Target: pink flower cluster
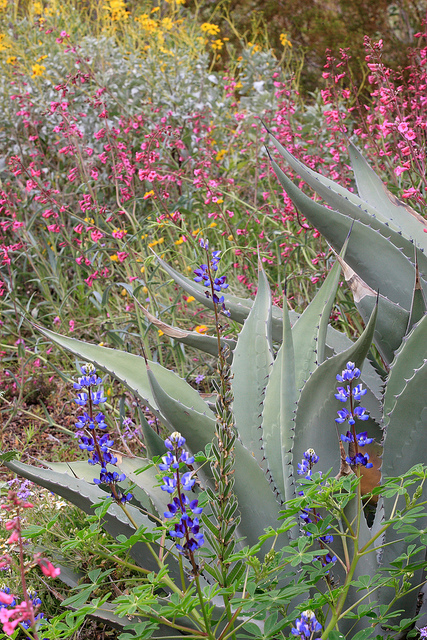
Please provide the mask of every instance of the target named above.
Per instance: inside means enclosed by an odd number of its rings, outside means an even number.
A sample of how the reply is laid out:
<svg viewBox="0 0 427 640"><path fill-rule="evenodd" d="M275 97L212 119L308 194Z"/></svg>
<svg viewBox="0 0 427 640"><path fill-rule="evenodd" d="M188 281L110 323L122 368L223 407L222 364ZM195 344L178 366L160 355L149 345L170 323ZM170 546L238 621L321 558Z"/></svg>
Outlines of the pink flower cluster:
<svg viewBox="0 0 427 640"><path fill-rule="evenodd" d="M56 578L60 573L60 568L55 568L53 564L40 553L34 554L33 560L24 567L24 556L23 541L21 533L21 519L20 510L34 507L32 503L18 497L18 492L10 489L7 496L7 503L1 505L0 509L10 514L10 519L6 521L5 528L11 534L5 543L13 547L17 545L19 549L19 562L15 561L10 552L0 557L0 569L15 568L20 574L24 599L18 605L16 597L7 590L0 591L0 621L6 634L12 635L20 623L27 623L35 633L33 637L38 637L36 631L36 622L40 615L36 616L37 610L40 604L39 599L29 597L26 582L26 572L31 566L39 565L43 573L47 577Z"/></svg>

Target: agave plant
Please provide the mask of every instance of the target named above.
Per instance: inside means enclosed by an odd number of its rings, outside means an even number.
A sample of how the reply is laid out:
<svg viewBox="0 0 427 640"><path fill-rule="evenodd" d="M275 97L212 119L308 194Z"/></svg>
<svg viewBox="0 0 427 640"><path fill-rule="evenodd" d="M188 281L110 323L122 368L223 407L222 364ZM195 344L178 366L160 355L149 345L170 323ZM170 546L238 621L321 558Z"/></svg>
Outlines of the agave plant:
<svg viewBox="0 0 427 640"><path fill-rule="evenodd" d="M361 379L367 390L364 403L370 414L364 425L371 443L368 448L373 469L365 469L361 484L365 492L380 482L380 476L400 476L417 463L425 461L427 419L424 398L427 365L423 356L427 327L421 290L426 285L417 272L417 265L425 265L425 255L412 239L421 222L409 213L409 231L399 232L401 205L391 202L392 214L386 219L367 205L360 209L356 195L345 192L307 169L303 177L312 181L330 203L340 202L347 213L337 213L310 201L274 165L281 181L305 215L313 211L320 216L315 227L333 232L332 245L342 252L312 302L300 316L272 304L268 280L260 263L257 294L254 302L224 293L224 303L232 319L243 325L236 341L185 331L167 325L144 310L149 321L163 330L166 335L217 356L219 347L227 347L231 364L234 425L236 434L235 448L234 491L241 515L234 536L244 544L255 545L267 526L275 528L280 511L296 496L295 480L297 466L308 449L314 449L325 469L339 475L341 464L336 428L337 403L334 393L337 375L351 362L362 371ZM215 435L216 417L212 405L174 372L140 356L72 339L38 327L47 338L116 378L159 418L168 430L183 433L191 453L204 452ZM44 463L46 470L9 460L7 467L60 495L89 513L106 493L106 486L94 486L90 469L82 462L62 464ZM155 471L145 458L119 457L117 466L129 481L135 484L133 503L128 508L136 525L151 531L169 501L156 485ZM358 270L358 290L350 279L354 291L363 291L357 304L367 320L364 332L355 343L327 325L340 277L341 268ZM354 576L374 576L381 565L388 567L405 550L405 542L388 528L381 559L373 552L362 557ZM116 504L104 514L104 526L114 537L133 535L134 529ZM214 305L202 285L183 276L159 259L164 269L185 290L211 309ZM382 516L389 517L392 507L386 497L378 508L370 531L366 520L361 521L360 541L368 540L380 526ZM379 349L390 366L385 382L366 358L374 336ZM142 420L149 458L164 453L162 439ZM151 570L154 561L143 544L136 542L129 551L136 562ZM399 603L408 617L415 614L417 592L409 591ZM420 549L411 580L414 587L421 583L424 554ZM200 472L201 485L213 492L216 482L210 470ZM283 533L285 545L301 534L296 526ZM275 141L280 152L302 172L302 166ZM377 594L379 604L388 603L391 597L386 589ZM349 605L358 601L362 595L351 588L348 594ZM179 565L171 559L171 577L179 576ZM345 579L338 565L333 569L338 581ZM370 628L370 619L360 621L358 629ZM339 536L335 541L337 555L343 553ZM371 293L379 288L379 304ZM355 222L350 238L346 240L351 223ZM418 525L420 529L427 526L425 517ZM345 633L350 628L345 621L341 630ZM354 506L349 504L349 520Z"/></svg>

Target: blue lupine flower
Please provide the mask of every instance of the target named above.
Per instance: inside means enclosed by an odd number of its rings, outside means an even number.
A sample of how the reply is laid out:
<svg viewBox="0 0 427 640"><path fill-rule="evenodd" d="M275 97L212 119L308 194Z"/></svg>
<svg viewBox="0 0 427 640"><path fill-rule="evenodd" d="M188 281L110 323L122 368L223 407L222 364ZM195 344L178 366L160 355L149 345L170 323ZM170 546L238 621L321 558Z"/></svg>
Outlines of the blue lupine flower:
<svg viewBox="0 0 427 640"><path fill-rule="evenodd" d="M356 436L357 438L358 445L362 447L366 445L371 444L374 440L374 438L368 438L367 435L367 431L363 432L362 432Z"/></svg>
<svg viewBox="0 0 427 640"><path fill-rule="evenodd" d="M77 397L76 399L75 397L75 402L80 406L85 406L87 402L88 398L88 394L86 393L79 393Z"/></svg>
<svg viewBox="0 0 427 640"><path fill-rule="evenodd" d="M100 391L96 391L94 394L92 391L92 402L95 406L96 405L103 403L107 401L107 397L103 396L102 392Z"/></svg>
<svg viewBox="0 0 427 640"><path fill-rule="evenodd" d="M165 484L161 486L161 489L171 494L174 493L176 488L177 484L176 478L170 478L166 476L166 477L163 478L164 483Z"/></svg>
<svg viewBox="0 0 427 640"><path fill-rule="evenodd" d="M360 420L365 421L369 419L369 415L364 407L359 406L354 408L354 415Z"/></svg>
<svg viewBox="0 0 427 640"><path fill-rule="evenodd" d="M115 471L111 472L106 469L107 464L115 465L118 461L116 456L112 454L110 450L114 442L107 433L98 436L97 429L104 431L108 428L102 411L93 416L93 406L104 403L107 399L100 390L92 390L92 388L102 384L102 380L97 374L94 366L90 363L81 367L82 376L74 384L74 388L80 392L75 400L78 405L83 406L89 405L89 411L85 411L76 421L79 439L79 448L91 454L88 460L89 465L101 465L100 477L93 480L97 484L105 483L112 487L112 497L123 504L133 498L131 493L126 494L117 486L117 482L125 480L126 476Z"/></svg>
<svg viewBox="0 0 427 640"><path fill-rule="evenodd" d="M319 461L319 457L311 447L304 452L303 456L310 466L310 468Z"/></svg>
<svg viewBox="0 0 427 640"><path fill-rule="evenodd" d="M294 636L298 636L302 640L306 638L311 638L313 634L322 631L322 626L317 620L313 611L307 610L302 613L301 618L297 619L295 623L295 627L292 628L291 631Z"/></svg>
<svg viewBox="0 0 427 640"><path fill-rule="evenodd" d="M367 389L363 389L362 385L360 384L357 385L357 386L353 388L353 396L355 400L360 401L361 397L367 393Z"/></svg>
<svg viewBox="0 0 427 640"><path fill-rule="evenodd" d="M350 418L350 414L348 410L345 408L343 409L338 411L338 418L335 419L336 422L341 424L342 423L343 423Z"/></svg>
<svg viewBox="0 0 427 640"><path fill-rule="evenodd" d="M162 457L162 462L158 467L163 471L168 471L172 473L172 477L165 475L161 489L171 494L177 493L168 505L168 510L164 512L164 518L171 519L180 516L180 518L168 532L170 537L177 539L176 546L179 552L187 557L204 544L204 537L200 529L199 519L195 516L202 514L203 508L199 507L197 498L190 501L184 492L192 489L195 483L191 470L180 474L180 464L191 465L195 459L184 449L185 439L180 433L174 432L166 439L165 444L168 450L167 455Z"/></svg>
<svg viewBox="0 0 427 640"><path fill-rule="evenodd" d="M194 269L194 282L203 282L203 286L206 287L205 295L209 298L211 297L211 285L214 290L212 297L214 304L221 308L223 314L229 317L230 313L226 308L223 296L218 296L217 293L220 293L222 289L227 289L229 285L226 281L226 276L213 277L212 273L217 271L221 253L220 251L212 251L212 255L209 262L210 270L207 264L201 264L198 268ZM208 250L209 245L207 241L200 240L200 246L206 250Z"/></svg>
<svg viewBox="0 0 427 640"><path fill-rule="evenodd" d="M337 374L336 379L340 382L351 381L360 377L361 373L359 369L355 367L354 363L349 361L346 366L341 375Z"/></svg>
<svg viewBox="0 0 427 640"><path fill-rule="evenodd" d="M373 464L369 462L369 456L366 452L366 454L361 454L363 453L359 452L354 456L347 456L346 459L347 463L352 466L355 466L359 464L367 468L372 468Z"/></svg>
<svg viewBox="0 0 427 640"><path fill-rule="evenodd" d="M352 382L360 377L360 370L355 367L354 363L348 361L346 369L341 374L336 376L340 382L349 381L350 383L346 388L342 387L337 388L338 393L335 394L335 398L342 402L347 402L348 399L353 398L355 402L360 402L362 396L366 394L367 390L363 388L360 383L353 387ZM365 407L351 405L351 411L346 408L337 411L338 416L335 420L339 425L347 421L350 427L355 425L356 419L363 421L369 420L369 414ZM349 464L354 465L359 464L369 468L373 466L369 461L369 456L357 453L355 456L347 456L346 460ZM362 447L373 442L373 438L368 438L366 431L355 436L357 445ZM354 435L348 430L346 435L341 434L341 441L354 443Z"/></svg>

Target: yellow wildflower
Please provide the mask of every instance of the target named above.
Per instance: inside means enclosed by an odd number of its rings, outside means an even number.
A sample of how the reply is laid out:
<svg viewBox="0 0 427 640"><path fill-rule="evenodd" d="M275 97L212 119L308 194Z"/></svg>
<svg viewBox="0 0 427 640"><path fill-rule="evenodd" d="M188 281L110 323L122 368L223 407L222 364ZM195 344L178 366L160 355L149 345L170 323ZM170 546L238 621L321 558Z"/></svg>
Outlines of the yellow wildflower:
<svg viewBox="0 0 427 640"><path fill-rule="evenodd" d="M110 260L116 262L118 261L118 257L117 254L114 254L110 256Z"/></svg>
<svg viewBox="0 0 427 640"><path fill-rule="evenodd" d="M148 289L145 285L142 289L143 293L146 294L148 293Z"/></svg>
<svg viewBox="0 0 427 640"><path fill-rule="evenodd" d="M142 266L140 270L141 273L143 274L145 271L145 266Z"/></svg>
<svg viewBox="0 0 427 640"><path fill-rule="evenodd" d="M164 335L164 332L160 329L158 329L158 334L160 338L162 335Z"/></svg>
<svg viewBox="0 0 427 640"><path fill-rule="evenodd" d="M164 30L168 31L172 29L174 25L173 21L168 17L166 17L162 19L161 24Z"/></svg>
<svg viewBox="0 0 427 640"><path fill-rule="evenodd" d="M191 296L188 296L187 301L187 303L193 302L195 301L195 297Z"/></svg>
<svg viewBox="0 0 427 640"><path fill-rule="evenodd" d="M4 34L0 34L0 51L3 51L10 47L10 45L5 42L6 35Z"/></svg>
<svg viewBox="0 0 427 640"><path fill-rule="evenodd" d="M292 44L290 40L288 39L287 34L283 33L281 33L280 36L280 41L283 47L285 48L287 47L292 48Z"/></svg>
<svg viewBox="0 0 427 640"><path fill-rule="evenodd" d="M107 10L110 20L115 21L125 20L128 18L129 14L126 8L126 4L125 4L124 0L109 0L109 3L103 7Z"/></svg>
<svg viewBox="0 0 427 640"><path fill-rule="evenodd" d="M216 36L220 33L220 29L217 25L210 23L206 22L201 25L201 30L208 35Z"/></svg>
<svg viewBox="0 0 427 640"><path fill-rule="evenodd" d="M140 14L142 15L136 17L135 20L140 23L141 27L146 31L152 33L158 30L158 25L156 21L150 18L148 14Z"/></svg>
<svg viewBox="0 0 427 640"><path fill-rule="evenodd" d="M9 64L13 65L16 64L17 60L16 56L10 56L6 59L6 63Z"/></svg>
<svg viewBox="0 0 427 640"><path fill-rule="evenodd" d="M200 228L195 229L197 230L192 231L192 235L195 237L196 235L200 233Z"/></svg>
<svg viewBox="0 0 427 640"><path fill-rule="evenodd" d="M41 2L37 1L33 3L33 9L34 13L39 15L43 14L43 6Z"/></svg>
<svg viewBox="0 0 427 640"><path fill-rule="evenodd" d="M195 331L201 334L204 334L208 331L208 327L205 325L199 325L195 327Z"/></svg>
<svg viewBox="0 0 427 640"><path fill-rule="evenodd" d="M38 63L34 65L32 65L32 73L33 71L31 78L34 78L38 76L42 76L46 68L44 65L39 65Z"/></svg>
<svg viewBox="0 0 427 640"><path fill-rule="evenodd" d="M224 45L224 42L220 39L215 39L211 44L212 49L215 51L221 51Z"/></svg>
<svg viewBox="0 0 427 640"><path fill-rule="evenodd" d="M229 241L233 241L234 239L233 235L231 233L228 237L228 238Z"/></svg>
<svg viewBox="0 0 427 640"><path fill-rule="evenodd" d="M123 288L121 291L121 295L123 296L127 296L127 292L126 289Z"/></svg>
<svg viewBox="0 0 427 640"><path fill-rule="evenodd" d="M155 246L164 242L164 238L162 237L161 239L155 240L148 244L148 245L150 248Z"/></svg>
<svg viewBox="0 0 427 640"><path fill-rule="evenodd" d="M154 192L154 190L149 190L151 191L146 192L143 197L143 199L147 199L155 195Z"/></svg>
<svg viewBox="0 0 427 640"><path fill-rule="evenodd" d="M7 0L0 0L0 10L2 11L6 9L7 5Z"/></svg>
<svg viewBox="0 0 427 640"><path fill-rule="evenodd" d="M210 226L210 228L216 227L217 225L217 223L216 222L212 222L209 226Z"/></svg>
<svg viewBox="0 0 427 640"><path fill-rule="evenodd" d="M215 157L217 161L221 161L223 157L227 152L226 149L222 149L217 153Z"/></svg>

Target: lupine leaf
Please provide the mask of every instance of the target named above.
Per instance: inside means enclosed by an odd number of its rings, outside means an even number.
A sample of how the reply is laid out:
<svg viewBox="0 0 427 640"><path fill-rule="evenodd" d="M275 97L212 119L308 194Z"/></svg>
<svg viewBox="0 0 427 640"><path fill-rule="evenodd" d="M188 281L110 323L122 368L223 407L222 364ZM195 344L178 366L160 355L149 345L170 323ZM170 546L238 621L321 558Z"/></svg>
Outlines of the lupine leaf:
<svg viewBox="0 0 427 640"><path fill-rule="evenodd" d="M10 461L5 464L9 469L71 502L83 511L89 514L94 514L94 505L98 504L109 495L99 487L65 473L60 473L47 469L37 468L20 462ZM103 526L108 533L116 538L122 534L128 539L135 531L122 509L117 504L111 503L103 519ZM143 542L138 542L129 550L130 554L138 565L148 570L154 570L158 569L157 563ZM127 509L138 526L144 526L148 532L153 532L155 525L147 516L134 507L128 504ZM179 566L170 555L169 568L175 580L179 580ZM170 547L170 542L165 544Z"/></svg>
<svg viewBox="0 0 427 640"><path fill-rule="evenodd" d="M239 335L233 355L232 371L233 411L236 427L244 445L255 457L261 466L263 463L263 454L261 448L261 421L262 405L268 378L273 362L271 339L271 293L267 278L260 262L259 265L257 294L252 308Z"/></svg>

